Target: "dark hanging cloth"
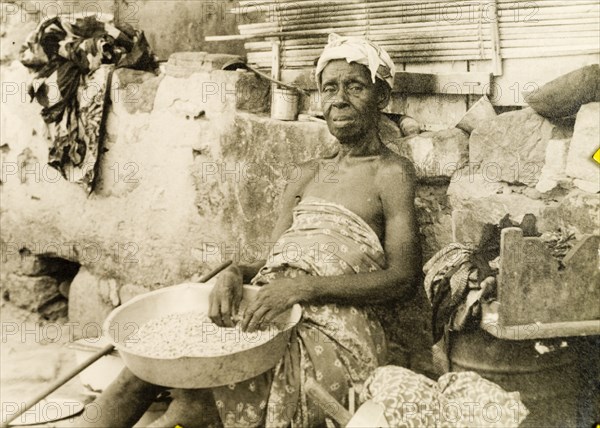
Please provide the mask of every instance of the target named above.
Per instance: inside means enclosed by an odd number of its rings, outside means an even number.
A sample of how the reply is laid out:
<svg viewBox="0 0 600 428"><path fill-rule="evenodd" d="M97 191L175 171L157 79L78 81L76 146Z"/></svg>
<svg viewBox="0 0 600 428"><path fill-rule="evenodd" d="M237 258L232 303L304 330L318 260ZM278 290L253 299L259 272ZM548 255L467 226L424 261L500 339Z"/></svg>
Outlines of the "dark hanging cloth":
<svg viewBox="0 0 600 428"><path fill-rule="evenodd" d="M435 342L441 339L448 325L454 331L462 330L479 321L473 315L480 312L478 308L480 299L493 299L496 295L496 289L483 284L485 278L497 276L497 263L490 263L500 256L501 239L502 229L515 227L522 228L524 237L537 237L541 235L537 229L537 218L532 214L526 214L520 224L510 219L508 214L496 224L484 224L478 244L451 243L439 251L424 265L423 270L426 275L424 282L426 292L432 307L432 322ZM546 242L552 243L557 242L552 248L568 249L572 235L564 236L547 234Z"/></svg>
<svg viewBox="0 0 600 428"><path fill-rule="evenodd" d="M27 67L36 72L28 88L29 95L43 107L41 115L48 126L51 141L48 164L57 169L66 180L80 184L90 193L94 189L98 158L104 133L105 112L108 105L112 72L115 67L126 67L156 72L157 62L142 32L127 25L120 26L98 20L95 16L84 17L56 16L45 20L29 35L20 52L20 60Z"/></svg>

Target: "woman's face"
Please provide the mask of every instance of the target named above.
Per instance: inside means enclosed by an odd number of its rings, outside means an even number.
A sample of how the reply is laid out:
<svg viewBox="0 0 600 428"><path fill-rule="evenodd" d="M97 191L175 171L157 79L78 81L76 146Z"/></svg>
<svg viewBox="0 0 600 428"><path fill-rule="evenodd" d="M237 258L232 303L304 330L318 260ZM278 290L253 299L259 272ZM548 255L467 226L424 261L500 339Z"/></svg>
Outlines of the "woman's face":
<svg viewBox="0 0 600 428"><path fill-rule="evenodd" d="M381 101L381 91L377 90L377 85L372 82L370 72L366 66L356 63L350 63L342 59L329 62L321 74L321 82L320 86L322 109L330 131L341 143L350 143L358 141L377 125Z"/></svg>

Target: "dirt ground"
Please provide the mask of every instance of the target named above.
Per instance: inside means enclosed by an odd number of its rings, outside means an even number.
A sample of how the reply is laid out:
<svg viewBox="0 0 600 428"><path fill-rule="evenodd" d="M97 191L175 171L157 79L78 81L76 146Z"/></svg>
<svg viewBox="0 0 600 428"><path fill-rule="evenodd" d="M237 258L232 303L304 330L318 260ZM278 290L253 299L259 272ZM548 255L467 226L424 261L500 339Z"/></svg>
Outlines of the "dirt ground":
<svg viewBox="0 0 600 428"><path fill-rule="evenodd" d="M0 353L0 398L3 422L7 415L15 414L16 406L21 406L44 388L76 366L75 352L67 347L69 336L64 325L66 321L51 323L41 321L36 314L18 308L7 302L3 301L0 307L0 320L2 324L2 331ZM89 401L89 397L84 394L83 386L77 376L54 393L50 397L66 398L73 402L80 401ZM48 408L47 413L55 412L56 408L52 409ZM19 422L22 418L18 418L15 422Z"/></svg>
<svg viewBox="0 0 600 428"><path fill-rule="evenodd" d="M18 308L3 300L0 306L1 335L0 358L0 403L3 422L21 406L45 388L77 366L75 351L69 345L72 335L72 328L64 324L68 321L65 319L54 322L43 321L35 314ZM51 394L43 406L38 407L40 414L50 417L57 415L68 416L79 403L90 403L94 397L93 393L81 383L81 377L77 376ZM70 419L31 426L56 427L75 427ZM15 424L30 421L36 411L30 410L24 416L16 418ZM142 426L161 414L149 412L137 426ZM59 408L59 402L65 403Z"/></svg>

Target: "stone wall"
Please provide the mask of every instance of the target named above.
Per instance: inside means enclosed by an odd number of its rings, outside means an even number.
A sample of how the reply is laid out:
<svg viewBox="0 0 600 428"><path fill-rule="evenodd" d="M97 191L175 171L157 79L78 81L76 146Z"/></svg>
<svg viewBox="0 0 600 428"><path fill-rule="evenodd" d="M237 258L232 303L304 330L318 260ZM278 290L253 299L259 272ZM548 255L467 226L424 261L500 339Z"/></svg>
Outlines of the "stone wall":
<svg viewBox="0 0 600 428"><path fill-rule="evenodd" d="M114 76L105 145L96 190L89 196L78 186L66 181L47 165L48 145L39 105L29 102L26 93L29 72L9 55L3 57L0 74L3 86L0 152L2 156L0 237L2 246L1 283L7 297L32 310L37 304L18 293L24 287L37 294L41 286L55 294L59 282L23 273L21 267L34 257L69 261L81 265L68 290L70 319L77 322L100 322L112 308L141 292L194 279L227 258L236 257L245 263L265 254L276 217L279 196L287 181L297 179L296 163L331 152L333 143L325 125L313 122L283 122L238 110L237 105L259 112L265 97L260 83L249 73L200 68L184 73L156 75L129 70L118 70ZM550 122L528 109L507 113L483 123L469 135L457 129L426 133L398 141L397 150L415 163L419 180L416 203L425 260L451 241L477 241L484 222L495 223L508 212L517 222L527 213L536 214L541 231L567 227L579 234L600 232L598 222L597 167L589 163L598 140L598 104L583 106L576 121Z"/></svg>
<svg viewBox="0 0 600 428"><path fill-rule="evenodd" d="M570 230L578 235L599 233L600 227L598 216L600 183L600 169L591 158L595 152L600 131L598 121L598 102L582 106L576 118L552 121L538 115L530 108L503 114L494 119L483 122L471 135L469 143L469 165L453 174L448 193L453 210L453 231L455 241L476 241L484 222L494 223L507 213L519 222L525 214L532 213L537 217L539 231Z"/></svg>

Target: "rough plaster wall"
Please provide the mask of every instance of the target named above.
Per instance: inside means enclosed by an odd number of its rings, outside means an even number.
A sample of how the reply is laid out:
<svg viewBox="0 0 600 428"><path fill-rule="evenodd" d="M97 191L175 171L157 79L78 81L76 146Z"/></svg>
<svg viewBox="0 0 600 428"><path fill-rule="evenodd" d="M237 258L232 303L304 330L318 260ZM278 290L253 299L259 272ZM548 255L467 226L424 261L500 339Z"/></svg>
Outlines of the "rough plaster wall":
<svg viewBox="0 0 600 428"><path fill-rule="evenodd" d="M27 248L34 254L49 254L79 262L83 266L71 289L70 316L76 320L100 322L106 311L124 299L145 290L186 281L238 252L248 243L268 241L280 192L285 184L283 166L291 162L300 162L323 153L329 140L325 125L288 123L236 112L236 85L241 73L219 71L196 73L185 79L119 69L114 75L112 101L107 123L107 137L96 190L89 196L79 187L62 179L47 164L47 145L45 127L39 115L40 107L24 98L23 91L31 75L19 62L1 67L2 82L15 82L18 92L8 96L2 106L2 202L1 235L5 259L18 258L18 249ZM244 168L250 163L273 168L250 171ZM3 279L10 269L2 269ZM226 174L228 168L239 173Z"/></svg>
<svg viewBox="0 0 600 428"><path fill-rule="evenodd" d="M47 155L44 126L39 116L39 106L25 102L16 96L9 97L3 105L2 143L9 145L2 161L6 174L2 187L3 199L11 204L3 207L2 230L3 240L19 242L37 252L52 251L57 245L60 249L57 255L80 262L84 267L96 274L149 285L177 279L198 267L198 263L176 255L189 244L180 240L190 238L199 227L211 227L205 221L200 225L195 216L193 183L188 172L194 158L186 135L195 126L173 113L159 109L152 113L128 113L121 105L128 100L117 92L108 123L107 151L102 158L101 178L97 191L88 197L81 188L60 178L46 165ZM3 79L24 82L29 77L26 69L16 62L7 69L3 69ZM12 166L18 164L23 153L29 153L25 168L29 173L11 174ZM165 241L170 241L174 251L165 252ZM147 270L159 264L162 269ZM165 121L174 127L165 126Z"/></svg>

